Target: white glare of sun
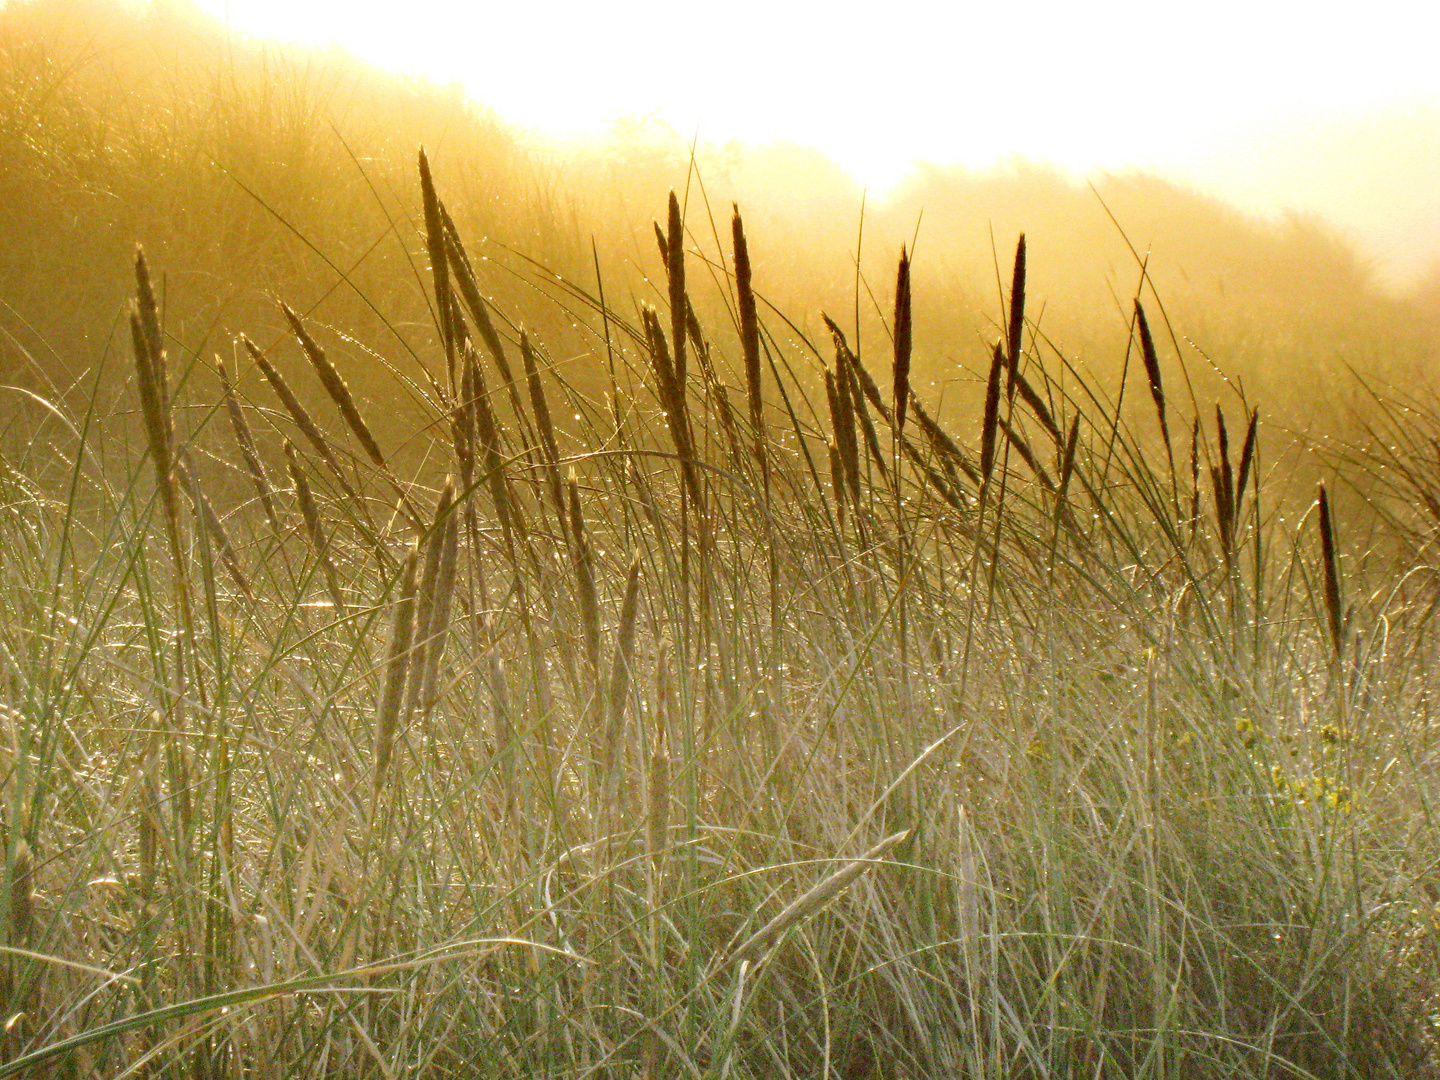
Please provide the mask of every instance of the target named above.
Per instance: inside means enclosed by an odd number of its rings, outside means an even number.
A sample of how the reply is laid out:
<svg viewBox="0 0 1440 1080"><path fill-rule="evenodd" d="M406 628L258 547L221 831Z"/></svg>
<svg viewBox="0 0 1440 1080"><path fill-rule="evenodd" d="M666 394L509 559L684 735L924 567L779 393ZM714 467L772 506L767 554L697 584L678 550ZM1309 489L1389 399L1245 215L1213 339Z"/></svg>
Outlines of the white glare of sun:
<svg viewBox="0 0 1440 1080"><path fill-rule="evenodd" d="M720 9L652 0L463 5L415 0L401 8L368 0L200 0L240 30L300 40L332 41L381 66L462 82L470 94L506 119L556 136L597 133L622 114L657 117L710 142L790 140L818 147L866 181L896 177L913 157L981 165L1015 153L1081 170L1107 165L1180 163L1229 130L1264 117L1428 94L1440 97L1440 69L1426 53L1440 17L1395 0L1367 4L1364 19L1314 6L1298 19L1296 5L1280 0L1216 0L1204 6L1123 0L1081 5L1065 0L978 6L901 1L884 7L841 1L824 7L788 0L736 0Z"/></svg>

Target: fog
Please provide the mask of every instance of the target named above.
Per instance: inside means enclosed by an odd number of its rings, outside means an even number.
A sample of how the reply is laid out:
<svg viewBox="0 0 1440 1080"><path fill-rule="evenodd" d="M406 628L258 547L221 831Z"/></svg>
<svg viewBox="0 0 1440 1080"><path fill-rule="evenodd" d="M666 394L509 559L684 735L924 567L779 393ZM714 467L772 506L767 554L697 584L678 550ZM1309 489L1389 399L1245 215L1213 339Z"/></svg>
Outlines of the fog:
<svg viewBox="0 0 1440 1080"><path fill-rule="evenodd" d="M796 0L679 6L644 0L602 5L562 2L475 8L429 0L408 4L399 19L392 4L293 0L198 0L203 8L243 29L295 40L335 43L389 69L455 82L535 141L601 134L626 117L654 118L675 128L679 142L763 144L780 141L816 148L881 195L909 175L917 162L985 169L1018 158L1055 167L1074 180L1138 168L1195 187L1255 214L1317 213L1354 240L1393 289L1412 283L1440 254L1440 79L1429 45L1440 36L1440 17L1433 8L1392 0L1365 5L1363 19L1347 6L1298 6L1286 0L1195 5L1117 0L1081 5L1044 0L1009 5L833 4L818 10Z"/></svg>
<svg viewBox="0 0 1440 1080"><path fill-rule="evenodd" d="M894 82L893 58L862 68L836 35L828 67L808 49L795 53L796 77L824 69L829 80L779 92L767 126L727 136L724 125L684 128L661 110L622 117L601 92L573 97L577 117L609 107L607 122L562 133L506 117L461 84L382 70L342 47L286 44L238 32L191 6L130 10L100 0L48 0L0 9L0 190L9 209L0 230L0 300L6 305L0 363L8 376L36 366L78 378L109 354L135 242L163 268L173 331L198 351L241 332L279 335L277 296L340 329L355 341L353 363L418 349L433 323L417 275L414 149L424 143L464 236L485 259L484 284L502 307L581 369L595 346L551 300L547 272L591 286L600 274L612 303L659 302L654 224L672 187L682 194L693 250L712 264L712 287L693 296L703 315L725 323L730 202L744 210L760 291L798 335L825 341L822 313L843 319L864 344L885 335L886 293L902 243L915 253L916 379L930 394L968 409L1002 308L998 269L1022 231L1029 237L1031 288L1041 329L1065 357L1112 377L1121 371L1142 261L1204 400L1232 383L1293 427L1341 424L1358 393L1347 371L1399 385L1432 372L1437 319L1437 162L1434 107L1363 107L1304 124L1252 119L1184 168L1141 167L1121 154L1116 117L1125 115L1113 72L1063 98L1071 119L1092 108L1099 147L1090 161L1045 155L1038 89L984 95L967 67L972 106L942 126L937 97L915 146L943 163L912 162L880 183L857 174L857 161L885 171L884 141L905 140L915 122L874 87ZM638 31L631 45L605 53L637 86L730 87L765 78L691 49L685 79L664 76L671 57ZM839 114L861 120L849 158L801 129L806 102L820 127ZM567 57L564 32L553 49L523 53L536 73ZM474 50L488 79L515 57L499 48ZM1203 124L1190 87L1190 130L1218 131L1228 97ZM1032 136L998 154L997 117ZM984 144L991 151L944 163L944 147ZM933 86L937 69L916 67L912 84ZM309 10L298 4L292 32L305 36ZM916 36L915 65L937 48ZM336 26L368 26L365 9ZM735 24L715 34L738 47Z"/></svg>

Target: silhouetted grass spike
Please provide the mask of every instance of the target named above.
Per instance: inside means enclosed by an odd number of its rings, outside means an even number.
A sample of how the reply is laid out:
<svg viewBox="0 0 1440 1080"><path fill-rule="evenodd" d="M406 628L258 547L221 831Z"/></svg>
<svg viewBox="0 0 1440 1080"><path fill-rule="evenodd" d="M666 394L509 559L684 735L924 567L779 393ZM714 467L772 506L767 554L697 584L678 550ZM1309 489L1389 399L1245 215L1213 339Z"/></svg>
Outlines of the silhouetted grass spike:
<svg viewBox="0 0 1440 1080"><path fill-rule="evenodd" d="M988 483L994 464L998 429L1001 374L1006 364L1006 357L1002 346L998 341L993 348L984 401L981 437L981 459L980 470L983 481Z"/></svg>
<svg viewBox="0 0 1440 1080"><path fill-rule="evenodd" d="M1134 300L1134 309L1140 337L1142 357L1152 398L1155 405L1164 443L1168 454L1171 452L1171 443L1166 414L1166 404L1158 358L1146 315L1139 299Z"/></svg>
<svg viewBox="0 0 1440 1080"><path fill-rule="evenodd" d="M1326 489L1322 482L1319 488L1319 527L1322 545L1323 580L1324 598L1330 640L1333 651L1337 657L1342 654L1344 646L1344 623L1338 564L1338 554L1332 515Z"/></svg>
<svg viewBox="0 0 1440 1080"><path fill-rule="evenodd" d="M673 350L673 364L674 378L680 394L684 396L687 386L686 331L685 316L688 302L686 290L683 225L678 198L673 190L669 194L666 257L671 324L671 346Z"/></svg>
<svg viewBox="0 0 1440 1080"><path fill-rule="evenodd" d="M1026 276L1026 238L1022 232L1017 243L1012 279L1006 353L1008 371L1007 400L1013 399L1019 367L1024 321Z"/></svg>
<svg viewBox="0 0 1440 1080"><path fill-rule="evenodd" d="M910 271L910 262L906 249L902 246L897 275L894 316L893 391L894 426L897 439L903 438L903 430L909 398L910 374L912 347L912 325Z"/></svg>
<svg viewBox="0 0 1440 1080"><path fill-rule="evenodd" d="M273 492L256 448L254 437L228 374L224 360L217 353L215 361L231 425L245 465L271 527L278 533L280 529L279 521L273 500Z"/></svg>
<svg viewBox="0 0 1440 1080"><path fill-rule="evenodd" d="M735 276L743 361L750 421L755 434L757 459L763 456L763 411L758 313L753 289L751 264L741 218L737 205L734 209L732 225Z"/></svg>
<svg viewBox="0 0 1440 1080"><path fill-rule="evenodd" d="M367 424L361 416L346 382L322 349L307 332L299 316L283 301L280 306L305 354L310 361L328 394L338 407L344 419L372 462L383 470L386 462Z"/></svg>

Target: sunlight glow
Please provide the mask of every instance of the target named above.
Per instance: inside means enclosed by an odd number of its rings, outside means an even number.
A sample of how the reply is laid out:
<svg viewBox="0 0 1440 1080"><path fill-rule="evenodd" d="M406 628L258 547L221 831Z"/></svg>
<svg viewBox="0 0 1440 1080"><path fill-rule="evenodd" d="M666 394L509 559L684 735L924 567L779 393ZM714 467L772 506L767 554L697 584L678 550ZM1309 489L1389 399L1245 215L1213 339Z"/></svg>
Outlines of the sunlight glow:
<svg viewBox="0 0 1440 1080"><path fill-rule="evenodd" d="M1275 133L1341 111L1354 115L1440 100L1440 66L1433 62L1432 43L1440 37L1440 10L1404 0L1379 0L1367 5L1299 5L1288 0L1219 0L1203 5L1147 0L1037 0L1011 5L936 4L907 0L883 6L845 2L821 6L791 0L734 0L722 7L643 0L465 5L429 0L398 5L370 0L196 0L199 6L246 32L316 43L332 42L383 67L461 83L472 98L545 139L601 134L626 115L658 120L708 143L790 141L822 150L877 193L897 183L916 159L983 167L1014 157L1047 162L1076 174L1136 167L1165 172L1262 210L1287 205L1284 169L1267 150Z"/></svg>

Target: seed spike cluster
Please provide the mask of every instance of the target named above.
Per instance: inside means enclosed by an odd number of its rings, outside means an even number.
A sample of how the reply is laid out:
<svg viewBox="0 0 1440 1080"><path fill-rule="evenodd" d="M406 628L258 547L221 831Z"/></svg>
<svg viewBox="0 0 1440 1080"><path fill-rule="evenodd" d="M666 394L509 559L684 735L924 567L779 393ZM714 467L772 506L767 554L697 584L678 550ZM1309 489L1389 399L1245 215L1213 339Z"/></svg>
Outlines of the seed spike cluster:
<svg viewBox="0 0 1440 1080"><path fill-rule="evenodd" d="M284 440L283 447L289 473L310 545L320 566L337 615L344 615L346 605L339 583L339 575L330 555L330 543L325 531L319 509L307 479L297 450L288 440Z"/></svg>
<svg viewBox="0 0 1440 1080"><path fill-rule="evenodd" d="M894 427L897 439L903 438L903 431L909 399L912 344L912 327L910 269L910 261L906 249L902 247L897 275L894 321L893 390Z"/></svg>
<svg viewBox="0 0 1440 1080"><path fill-rule="evenodd" d="M671 318L671 344L673 351L674 380L680 394L684 394L687 386L686 329L685 315L688 304L686 289L683 224L678 198L673 190L669 194L667 232L665 248Z"/></svg>
<svg viewBox="0 0 1440 1080"><path fill-rule="evenodd" d="M271 385L297 427L317 453L338 475L343 476L343 470L318 426L291 389L287 381L266 356L248 337L242 334L239 340Z"/></svg>
<svg viewBox="0 0 1440 1080"><path fill-rule="evenodd" d="M980 471L984 481L988 483L994 466L999 417L1000 382L1002 372L1006 364L1006 357L1001 345L997 342L992 351L991 363L987 380L982 422Z"/></svg>
<svg viewBox="0 0 1440 1080"><path fill-rule="evenodd" d="M273 492L256 447L254 437L228 374L224 360L217 353L215 362L233 432L247 470L270 525L275 532L280 532L279 520L274 503Z"/></svg>
<svg viewBox="0 0 1440 1080"><path fill-rule="evenodd" d="M422 146L417 153L426 231L426 243L431 264L437 320L447 365L449 393L453 396L456 386L455 372L456 358L454 299L450 286L449 266L445 242L440 203L434 187L427 155Z"/></svg>
<svg viewBox="0 0 1440 1080"><path fill-rule="evenodd" d="M546 468L548 486L557 518L564 524L566 512L560 485L558 448L545 391L536 357L528 335L522 330L520 345L534 417L540 438L540 448Z"/></svg>
<svg viewBox="0 0 1440 1080"><path fill-rule="evenodd" d="M1149 325L1141 301L1137 298L1134 303L1135 316L1140 337L1142 357L1152 398L1155 405L1163 440L1168 454L1171 450L1171 442L1166 413L1166 404L1158 358Z"/></svg>
<svg viewBox="0 0 1440 1080"><path fill-rule="evenodd" d="M339 409L344 419L372 462L383 470L386 462L373 435L361 415L347 384L321 348L306 330L300 318L290 306L281 302L281 308L305 354L312 364L326 391Z"/></svg>
<svg viewBox="0 0 1440 1080"><path fill-rule="evenodd" d="M749 417L756 441L756 458L763 458L763 401L762 397L759 325L755 295L753 289L751 264L742 221L737 205L734 209L732 224L734 268L741 337L743 366L746 382Z"/></svg>
<svg viewBox="0 0 1440 1080"><path fill-rule="evenodd" d="M453 482L447 481L440 494L425 544L423 567L416 592L414 647L415 655L412 662L403 715L409 717L422 707L429 666L429 654L439 629L439 621L448 603L444 595L447 585L444 568L449 534L454 516L451 512L454 496Z"/></svg>
<svg viewBox="0 0 1440 1080"><path fill-rule="evenodd" d="M1336 657L1340 656L1344 649L1344 623L1338 564L1338 554L1332 515L1325 486L1321 483L1318 496L1319 525L1322 547L1323 593L1331 646Z"/></svg>
<svg viewBox="0 0 1440 1080"><path fill-rule="evenodd" d="M1007 384L1006 394L1007 400L1012 400L1015 392L1021 354L1024 322L1027 252L1025 236L1022 232L1017 243L1010 296L1008 331L1006 342Z"/></svg>
<svg viewBox="0 0 1440 1080"><path fill-rule="evenodd" d="M154 465L172 553L179 574L185 558L181 552L179 495L174 474L174 435L171 417L166 360L156 304L147 264L142 251L137 249L135 263L137 294L130 316L138 386L148 445Z"/></svg>

